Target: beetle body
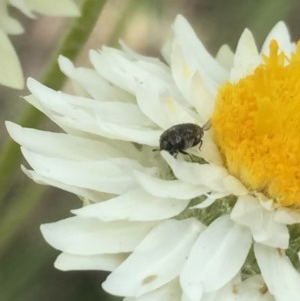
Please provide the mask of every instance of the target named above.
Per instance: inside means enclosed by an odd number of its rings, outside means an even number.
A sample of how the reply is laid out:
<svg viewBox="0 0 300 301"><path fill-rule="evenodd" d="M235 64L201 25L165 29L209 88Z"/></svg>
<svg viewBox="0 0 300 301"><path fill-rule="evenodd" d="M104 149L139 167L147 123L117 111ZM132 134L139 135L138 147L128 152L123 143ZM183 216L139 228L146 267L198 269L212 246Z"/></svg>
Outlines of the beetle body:
<svg viewBox="0 0 300 301"><path fill-rule="evenodd" d="M174 125L162 133L159 143L160 145L160 150L164 150L169 152L172 156L177 157L178 153L188 154L184 151L200 143L199 149L202 144L202 139L204 131L202 127L192 123L184 123L182 124Z"/></svg>

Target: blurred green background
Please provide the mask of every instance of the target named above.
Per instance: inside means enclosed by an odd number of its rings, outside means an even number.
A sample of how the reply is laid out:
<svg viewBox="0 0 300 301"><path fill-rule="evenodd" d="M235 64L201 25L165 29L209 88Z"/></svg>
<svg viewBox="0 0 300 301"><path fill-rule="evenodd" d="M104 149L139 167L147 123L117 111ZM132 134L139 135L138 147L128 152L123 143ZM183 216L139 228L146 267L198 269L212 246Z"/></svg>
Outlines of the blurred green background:
<svg viewBox="0 0 300 301"><path fill-rule="evenodd" d="M0 179L5 185L0 194L0 301L29 301L71 300L76 301L87 300L91 301L118 300L102 292L101 284L106 274L98 271L62 272L54 269L53 263L58 253L45 243L39 231L40 224L55 221L70 216L70 210L81 206L80 200L75 196L57 189L38 186L25 177L20 170L19 165L25 161L16 159L18 167L11 175L9 174L5 182ZM171 25L177 13L183 14L190 22L209 50L214 54L222 44L227 43L234 50L239 37L244 28L248 27L255 35L258 45L262 43L265 36L276 22L283 20L288 24L293 40L298 40L300 36L299 16L300 12L300 2L295 0L284 1L273 0L126 0L103 0L103 9L91 34L76 60L76 65L90 66L88 59L88 50L92 48L100 48L103 44L118 47L118 40L122 39L134 50L145 55L160 56L160 48L171 32ZM41 81L49 63L53 58L65 34L72 23L72 20L39 16L36 20L28 19L15 10L10 8L10 13L22 22L26 30L25 34L11 37L20 57L26 77L31 76ZM1 141L1 154L8 137L3 124L4 120L17 121L22 113L29 106L19 97L27 94L27 90L15 91L1 87L0 133ZM57 130L54 124L44 121L38 128ZM66 82L65 90L70 91L70 86ZM1 170L2 178L5 171Z"/></svg>

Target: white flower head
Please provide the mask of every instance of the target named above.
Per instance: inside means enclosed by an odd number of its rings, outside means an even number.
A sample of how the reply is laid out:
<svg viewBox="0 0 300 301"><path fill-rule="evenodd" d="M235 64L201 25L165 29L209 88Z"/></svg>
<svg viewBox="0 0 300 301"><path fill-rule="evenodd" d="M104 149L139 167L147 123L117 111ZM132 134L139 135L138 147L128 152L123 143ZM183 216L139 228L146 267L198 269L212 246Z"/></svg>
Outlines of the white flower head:
<svg viewBox="0 0 300 301"><path fill-rule="evenodd" d="M111 270L102 287L111 294L125 297L125 301L172 300L198 301L203 300L299 300L300 284L297 237L299 220L300 186L299 152L300 108L300 47L291 42L286 26L281 21L272 29L259 53L250 30L245 30L240 39L235 54L223 45L215 59L210 55L185 19L178 15L173 26L174 35L165 57L169 66L159 60L138 55L123 46L123 51L105 47L98 51L91 51L90 56L94 69L75 68L67 58L59 57L59 64L63 72L74 81L81 95L76 96L52 90L32 79L28 79L28 87L32 94L26 100L44 113L66 132L55 133L23 128L13 123L7 122L8 133L21 145L22 152L32 169L22 168L27 175L38 183L55 186L80 196L84 201L84 207L72 211L74 217L41 226L42 233L48 243L62 252L54 263L57 268L63 270ZM187 122L203 129L203 137L195 140L194 132L185 132ZM164 139L175 141L175 150L161 143ZM182 125L175 130L170 137L170 126Z"/></svg>
<svg viewBox="0 0 300 301"><path fill-rule="evenodd" d="M35 13L43 14L53 16L79 16L79 9L73 0L57 0L53 1L43 0L2 0L0 3L0 64L1 71L0 76L0 84L13 88L22 89L24 84L22 69L16 52L11 42L8 37L8 35L14 35L23 33L24 30L21 24L15 19L9 15L8 8L9 5L13 6L18 9L28 17L31 18L35 18Z"/></svg>

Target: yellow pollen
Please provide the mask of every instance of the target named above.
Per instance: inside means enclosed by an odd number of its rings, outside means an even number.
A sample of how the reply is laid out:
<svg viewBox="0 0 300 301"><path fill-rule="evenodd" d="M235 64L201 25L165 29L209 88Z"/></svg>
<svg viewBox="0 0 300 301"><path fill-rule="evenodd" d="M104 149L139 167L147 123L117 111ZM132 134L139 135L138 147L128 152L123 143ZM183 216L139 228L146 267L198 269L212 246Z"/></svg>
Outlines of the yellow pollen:
<svg viewBox="0 0 300 301"><path fill-rule="evenodd" d="M223 85L218 92L215 111L212 117L211 121L216 141L229 172L240 179L250 190L262 192L269 197L273 198L280 206L300 206L300 43L298 43L295 53L288 58L284 53L279 51L277 41L270 41L270 55L263 57L264 62L256 68L252 74L233 84L229 82Z"/></svg>

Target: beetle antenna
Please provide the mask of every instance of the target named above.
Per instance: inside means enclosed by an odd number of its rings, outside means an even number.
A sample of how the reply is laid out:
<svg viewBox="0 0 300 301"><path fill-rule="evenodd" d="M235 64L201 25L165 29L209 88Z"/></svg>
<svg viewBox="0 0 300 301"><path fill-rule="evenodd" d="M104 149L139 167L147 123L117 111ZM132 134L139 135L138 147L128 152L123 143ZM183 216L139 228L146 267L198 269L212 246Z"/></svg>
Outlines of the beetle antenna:
<svg viewBox="0 0 300 301"><path fill-rule="evenodd" d="M208 130L211 128L211 123L209 119L202 127L203 131L207 131Z"/></svg>

